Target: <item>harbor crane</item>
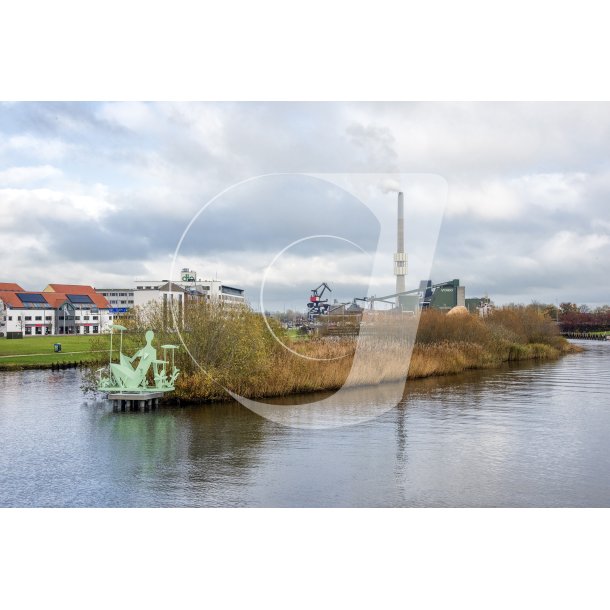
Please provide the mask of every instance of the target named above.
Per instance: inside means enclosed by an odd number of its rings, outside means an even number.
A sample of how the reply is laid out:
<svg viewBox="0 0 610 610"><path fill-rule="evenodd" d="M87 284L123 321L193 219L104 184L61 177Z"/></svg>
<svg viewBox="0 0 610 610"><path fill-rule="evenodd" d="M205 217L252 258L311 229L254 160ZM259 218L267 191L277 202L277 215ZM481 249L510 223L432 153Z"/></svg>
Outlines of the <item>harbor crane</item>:
<svg viewBox="0 0 610 610"><path fill-rule="evenodd" d="M325 281L317 287L311 290L311 295L307 304L308 313L307 313L309 322L314 321L317 316L328 313L330 306L327 299L322 298L326 291L332 292L332 290Z"/></svg>

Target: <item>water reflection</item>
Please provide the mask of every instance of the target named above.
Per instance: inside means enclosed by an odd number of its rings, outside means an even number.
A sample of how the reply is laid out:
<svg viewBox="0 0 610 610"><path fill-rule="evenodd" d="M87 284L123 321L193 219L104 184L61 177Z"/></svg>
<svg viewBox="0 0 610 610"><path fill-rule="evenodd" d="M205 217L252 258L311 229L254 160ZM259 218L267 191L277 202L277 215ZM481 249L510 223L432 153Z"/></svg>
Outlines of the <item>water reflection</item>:
<svg viewBox="0 0 610 610"><path fill-rule="evenodd" d="M236 403L205 404L181 408L163 407L152 413L113 413L108 402L83 401L78 370L0 373L0 506L609 506L610 494L606 476L610 468L610 344L587 345L588 351L559 361L513 366L491 371L472 371L460 376L408 382L399 405L375 419L347 427L320 430L294 429L266 420ZM398 392L396 387L351 389L342 409L356 418L376 400L382 402ZM311 403L312 396L291 397L288 404ZM268 401L280 411L286 400ZM325 416L314 403L313 419Z"/></svg>

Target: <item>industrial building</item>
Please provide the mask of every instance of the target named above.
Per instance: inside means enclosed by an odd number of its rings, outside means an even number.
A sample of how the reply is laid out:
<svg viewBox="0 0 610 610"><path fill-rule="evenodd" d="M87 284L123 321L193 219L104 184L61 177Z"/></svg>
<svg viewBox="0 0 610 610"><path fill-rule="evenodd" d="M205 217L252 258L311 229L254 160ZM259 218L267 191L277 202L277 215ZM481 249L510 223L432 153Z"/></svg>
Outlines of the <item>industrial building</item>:
<svg viewBox="0 0 610 610"><path fill-rule="evenodd" d="M373 310L376 304L382 303L391 305L393 311L413 314L425 309L434 309L447 312L456 307L467 307L470 312L485 315L490 312L493 306L488 297L477 299L466 299L465 287L460 285L460 279L455 279L435 284L430 280L421 281L418 289L406 290L406 278L408 271L408 258L405 248L404 219L404 194L398 191L397 204L397 247L393 259L393 270L396 280L396 289L394 293L382 296L356 297L352 302L328 304L328 299L321 299L325 290L332 292L330 286L324 282L312 291L307 307L308 322L314 322L322 316L334 314L347 315L357 315L362 313L364 307ZM362 302L362 307L356 302Z"/></svg>
<svg viewBox="0 0 610 610"><path fill-rule="evenodd" d="M80 285L50 284L41 292L27 292L18 284L0 283L0 335L9 338L49 335L98 334L109 331L113 318L109 303L90 286Z"/></svg>

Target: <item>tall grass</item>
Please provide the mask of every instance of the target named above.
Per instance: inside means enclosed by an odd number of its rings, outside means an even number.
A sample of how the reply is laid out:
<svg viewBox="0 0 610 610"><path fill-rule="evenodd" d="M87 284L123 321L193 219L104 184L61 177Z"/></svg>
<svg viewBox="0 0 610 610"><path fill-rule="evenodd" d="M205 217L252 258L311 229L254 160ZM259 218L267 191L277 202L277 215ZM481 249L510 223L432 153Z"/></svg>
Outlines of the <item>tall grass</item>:
<svg viewBox="0 0 610 610"><path fill-rule="evenodd" d="M189 401L227 399L227 389L246 397L257 398L336 389L342 387L348 378L352 385L370 385L404 378L407 365L409 378L456 374L468 369L496 367L504 362L531 359L555 358L574 349L560 334L556 325L543 314L527 307L495 310L487 319L471 315L447 316L435 310L425 311L417 318L387 317L376 327L382 331L362 342L359 347L369 358L354 360L357 337L320 337L305 341L294 341L274 320L268 320L279 342L272 336L262 316L244 307L202 302L190 305L184 313L184 323L175 324L160 304L138 309L125 323L129 330L124 339L124 351L131 353L141 344L144 331L149 328L155 331L157 346L169 343L182 345L176 356L176 364L182 370L176 384L175 397ZM108 341L108 337L99 337L100 344ZM361 332L365 334L367 327L363 321ZM93 384L91 375L86 385Z"/></svg>

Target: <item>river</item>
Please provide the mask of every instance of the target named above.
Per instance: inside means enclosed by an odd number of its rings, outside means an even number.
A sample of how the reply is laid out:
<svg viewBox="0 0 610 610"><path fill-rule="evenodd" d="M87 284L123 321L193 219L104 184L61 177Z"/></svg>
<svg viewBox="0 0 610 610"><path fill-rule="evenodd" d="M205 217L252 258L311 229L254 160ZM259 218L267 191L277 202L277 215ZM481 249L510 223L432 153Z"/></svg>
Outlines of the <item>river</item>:
<svg viewBox="0 0 610 610"><path fill-rule="evenodd" d="M79 370L0 372L0 507L248 507L409 507L413 506L490 507L610 506L610 343L582 342L587 351L550 362L520 364L491 371L473 371L457 376L409 382L406 400L378 418L356 425L323 430L293 429L264 419L236 403L165 407L149 413L114 413L108 402L87 400L81 393ZM354 393L355 407L369 400L370 389Z"/></svg>

